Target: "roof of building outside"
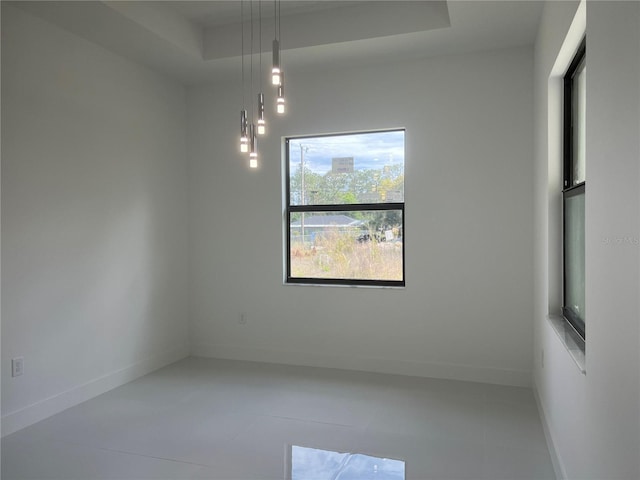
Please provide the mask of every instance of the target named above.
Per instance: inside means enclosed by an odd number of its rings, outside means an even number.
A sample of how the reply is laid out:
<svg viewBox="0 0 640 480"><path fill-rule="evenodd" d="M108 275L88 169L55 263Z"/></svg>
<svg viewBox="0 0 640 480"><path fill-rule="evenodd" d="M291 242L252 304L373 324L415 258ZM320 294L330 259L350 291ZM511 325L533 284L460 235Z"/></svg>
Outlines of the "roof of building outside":
<svg viewBox="0 0 640 480"><path fill-rule="evenodd" d="M337 227L358 227L365 224L363 221L355 219L346 215L318 215L314 216L307 216L304 221L305 227L322 227L326 228ZM302 221L298 220L291 223L291 227L300 227Z"/></svg>

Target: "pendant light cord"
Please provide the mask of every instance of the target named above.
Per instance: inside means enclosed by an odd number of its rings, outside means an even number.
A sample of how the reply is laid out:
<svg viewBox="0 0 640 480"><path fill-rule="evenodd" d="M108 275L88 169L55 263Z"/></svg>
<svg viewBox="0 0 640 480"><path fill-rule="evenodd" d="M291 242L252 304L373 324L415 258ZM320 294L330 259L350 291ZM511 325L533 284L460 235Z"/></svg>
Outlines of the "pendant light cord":
<svg viewBox="0 0 640 480"><path fill-rule="evenodd" d="M244 0L240 0L241 12L241 66L242 64L241 71L241 79L242 101L243 108L244 110L246 105L245 92L245 71L244 48Z"/></svg>
<svg viewBox="0 0 640 480"><path fill-rule="evenodd" d="M262 14L262 10L261 5L263 1L259 0L259 68L260 88L260 92L262 92L262 83L263 85L262 78Z"/></svg>
<svg viewBox="0 0 640 480"><path fill-rule="evenodd" d="M279 47L280 52L279 61L280 65L279 65L281 72L283 69L283 58L282 54L283 50L281 38L281 0L277 0L277 36Z"/></svg>
<svg viewBox="0 0 640 480"><path fill-rule="evenodd" d="M253 70L253 46L254 42L253 29L254 31L253 24L253 1L250 0L250 25L251 31L250 40L251 44L250 49L250 73L251 81L250 83L251 87L250 92L251 90L251 112L252 124L255 117L254 103L253 96L253 75L254 77Z"/></svg>

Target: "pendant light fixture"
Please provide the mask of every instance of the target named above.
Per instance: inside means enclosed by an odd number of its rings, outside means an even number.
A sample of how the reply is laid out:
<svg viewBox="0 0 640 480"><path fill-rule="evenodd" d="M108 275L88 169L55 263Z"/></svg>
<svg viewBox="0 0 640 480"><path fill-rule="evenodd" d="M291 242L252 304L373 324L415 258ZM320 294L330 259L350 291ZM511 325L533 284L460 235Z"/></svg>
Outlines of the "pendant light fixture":
<svg viewBox="0 0 640 480"><path fill-rule="evenodd" d="M248 129L247 112L244 108L241 112L241 129L240 146L240 150L243 154L248 152Z"/></svg>
<svg viewBox="0 0 640 480"><path fill-rule="evenodd" d="M272 85L277 86L281 83L280 57L279 34L278 4L278 0L274 0L274 38L272 46L272 55L273 59L272 74Z"/></svg>
<svg viewBox="0 0 640 480"><path fill-rule="evenodd" d="M279 114L285 114L285 108L284 85L284 72L280 72L280 83L277 90L276 111Z"/></svg>
<svg viewBox="0 0 640 480"><path fill-rule="evenodd" d="M258 135L266 135L266 122L264 116L264 94L259 92L258 97L258 109L257 132Z"/></svg>
<svg viewBox="0 0 640 480"><path fill-rule="evenodd" d="M273 58L272 79L272 83L277 86L276 112L279 114L285 114L284 79L284 72L282 68L280 56L281 30L281 0L274 0L274 27L275 31L273 45Z"/></svg>
<svg viewBox="0 0 640 480"><path fill-rule="evenodd" d="M242 104L240 126L240 150L243 154L249 151L248 127L247 112L245 105L245 81L244 58L244 12L243 3L241 0L241 59L242 65L241 72Z"/></svg>
<svg viewBox="0 0 640 480"><path fill-rule="evenodd" d="M249 129L250 145L250 160L249 164L250 168L258 168L258 158L256 137L257 129L253 120L255 117L254 101L252 96L251 105L251 114L252 122ZM253 10L253 1L250 0L250 26L251 30L250 39L251 42L250 47L250 70L251 82L250 80L251 93L253 96L253 83L254 79L253 62L254 33Z"/></svg>
<svg viewBox="0 0 640 480"><path fill-rule="evenodd" d="M249 167L254 169L258 167L257 141L256 136L255 125L251 124L249 129L250 141Z"/></svg>
<svg viewBox="0 0 640 480"><path fill-rule="evenodd" d="M265 106L265 98L262 88L263 84L262 71L262 0L257 0L259 9L258 20L258 43L257 47L259 51L259 93L255 94L254 89L254 33L253 0L249 0L250 4L250 46L249 50L250 64L250 81L246 82L245 71L245 40L244 17L244 0L240 0L241 39L242 101L243 106L241 110L240 127L240 152L249 154L249 167L256 170L259 166L258 157L257 136L262 136L266 134ZM280 0L274 0L274 21L273 64L271 80L277 87L276 110L278 114L285 114L284 84L284 73L281 66L280 55ZM250 95L250 111L247 110L245 101L247 88ZM254 102L257 95L257 111Z"/></svg>
<svg viewBox="0 0 640 480"><path fill-rule="evenodd" d="M263 77L262 72L262 14L261 1L259 1L259 68L260 88L260 92L258 95L258 108L257 131L258 135L266 135L266 123L264 115L264 96L262 88L263 83L262 78Z"/></svg>
<svg viewBox="0 0 640 480"><path fill-rule="evenodd" d="M272 48L273 50L273 56L272 79L272 84L277 86L280 82L280 78L281 72L280 73L279 50L279 41L276 39L274 39Z"/></svg>

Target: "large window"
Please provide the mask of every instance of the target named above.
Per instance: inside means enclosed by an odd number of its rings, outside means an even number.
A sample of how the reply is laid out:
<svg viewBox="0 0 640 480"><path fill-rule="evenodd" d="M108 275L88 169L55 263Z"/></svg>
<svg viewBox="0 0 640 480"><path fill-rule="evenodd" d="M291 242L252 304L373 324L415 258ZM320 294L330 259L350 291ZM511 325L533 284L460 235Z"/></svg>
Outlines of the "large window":
<svg viewBox="0 0 640 480"><path fill-rule="evenodd" d="M563 286L563 314L565 318L584 340L585 336L585 189L586 171L585 167L586 127L586 42L583 40L564 77L564 176L563 199L563 261L564 265Z"/></svg>
<svg viewBox="0 0 640 480"><path fill-rule="evenodd" d="M374 132L290 138L286 139L286 283L397 286L404 286L404 129Z"/></svg>

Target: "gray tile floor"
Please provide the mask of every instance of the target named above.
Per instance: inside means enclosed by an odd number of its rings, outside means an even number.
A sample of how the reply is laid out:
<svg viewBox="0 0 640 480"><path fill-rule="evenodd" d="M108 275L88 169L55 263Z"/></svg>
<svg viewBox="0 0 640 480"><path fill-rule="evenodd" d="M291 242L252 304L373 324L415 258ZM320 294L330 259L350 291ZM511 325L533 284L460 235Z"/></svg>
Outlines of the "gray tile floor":
<svg viewBox="0 0 640 480"><path fill-rule="evenodd" d="M533 395L529 389L464 382L277 365L189 358L157 371L2 439L2 479L230 479L286 479L292 445L339 452L349 452L404 461L406 480L448 479L539 480L555 478ZM325 480L320 469L317 475L296 480ZM293 471L314 471L308 466Z"/></svg>

